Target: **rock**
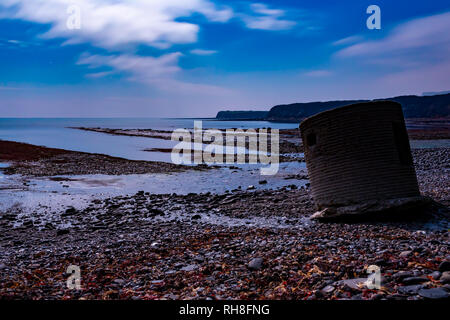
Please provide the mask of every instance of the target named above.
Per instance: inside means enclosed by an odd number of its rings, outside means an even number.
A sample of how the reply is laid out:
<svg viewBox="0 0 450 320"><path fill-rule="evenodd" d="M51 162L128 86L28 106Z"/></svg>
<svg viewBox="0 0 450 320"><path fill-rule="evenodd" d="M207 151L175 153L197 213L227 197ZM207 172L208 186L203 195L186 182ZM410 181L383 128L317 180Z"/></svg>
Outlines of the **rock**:
<svg viewBox="0 0 450 320"><path fill-rule="evenodd" d="M261 180L260 179L259 184L267 184L267 180Z"/></svg>
<svg viewBox="0 0 450 320"><path fill-rule="evenodd" d="M193 217L190 219L195 220L201 219L201 215L197 214L193 216L191 216Z"/></svg>
<svg viewBox="0 0 450 320"><path fill-rule="evenodd" d="M440 273L442 272L436 271L434 272L433 272L429 275L435 280L436 280L440 279L442 274Z"/></svg>
<svg viewBox="0 0 450 320"><path fill-rule="evenodd" d="M423 289L418 292L420 296L425 298L432 299L444 299L449 297L450 295L445 289L441 288L433 288L431 289Z"/></svg>
<svg viewBox="0 0 450 320"><path fill-rule="evenodd" d="M68 216L73 215L77 213L77 210L73 207L71 207L67 209L61 216Z"/></svg>
<svg viewBox="0 0 450 320"><path fill-rule="evenodd" d="M405 284L410 285L418 284L429 281L430 280L424 277L406 277L408 278L405 278L401 281Z"/></svg>
<svg viewBox="0 0 450 320"><path fill-rule="evenodd" d="M444 272L440 278L440 281L444 284L449 284L450 282L450 271L445 271L447 272Z"/></svg>
<svg viewBox="0 0 450 320"><path fill-rule="evenodd" d="M385 294L381 293L377 294L375 294L369 299L374 300L379 300L384 298L385 296Z"/></svg>
<svg viewBox="0 0 450 320"><path fill-rule="evenodd" d="M198 267L197 265L191 264L192 265L188 265L180 269L180 271L183 271L188 272L196 270Z"/></svg>
<svg viewBox="0 0 450 320"><path fill-rule="evenodd" d="M412 272L408 271L401 271L396 273L392 276L395 280L400 281L401 281L405 278L409 277L413 277L415 275Z"/></svg>
<svg viewBox="0 0 450 320"><path fill-rule="evenodd" d="M171 275L176 273L176 270L169 270L164 273L167 275Z"/></svg>
<svg viewBox="0 0 450 320"><path fill-rule="evenodd" d="M421 253L424 249L421 245L420 247L418 247L414 248L413 252Z"/></svg>
<svg viewBox="0 0 450 320"><path fill-rule="evenodd" d="M262 267L263 259L261 258L255 258L251 260L248 265L248 268L252 270L260 270Z"/></svg>
<svg viewBox="0 0 450 320"><path fill-rule="evenodd" d="M112 282L115 284L119 285L123 285L125 282L125 280L121 279L116 279Z"/></svg>
<svg viewBox="0 0 450 320"><path fill-rule="evenodd" d="M448 271L450 271L450 261L443 261L439 266L439 271L443 273L443 272Z"/></svg>
<svg viewBox="0 0 450 320"><path fill-rule="evenodd" d="M160 215L158 216L163 216L166 214L163 211L157 208L147 208L149 212L149 215L152 217Z"/></svg>
<svg viewBox="0 0 450 320"><path fill-rule="evenodd" d="M356 290L360 290L365 287L365 284L364 284L367 280L367 278L353 278L355 279L351 279L341 280L337 282L338 285L342 285L350 287L352 289Z"/></svg>
<svg viewBox="0 0 450 320"><path fill-rule="evenodd" d="M57 231L56 235L59 236L67 234L69 234L70 230L66 229L61 229L57 230Z"/></svg>
<svg viewBox="0 0 450 320"><path fill-rule="evenodd" d="M399 292L403 294L413 295L417 294L419 290L423 288L423 285L419 284L415 284L417 285L412 285L400 287L398 289Z"/></svg>
<svg viewBox="0 0 450 320"><path fill-rule="evenodd" d="M194 261L201 263L204 262L204 257L200 256L196 256L195 258L194 256Z"/></svg>
<svg viewBox="0 0 450 320"><path fill-rule="evenodd" d="M404 251L400 253L399 256L400 257L404 258L409 256L412 252L413 251Z"/></svg>
<svg viewBox="0 0 450 320"><path fill-rule="evenodd" d="M253 190L257 188L253 185L249 185L247 188L247 190Z"/></svg>
<svg viewBox="0 0 450 320"><path fill-rule="evenodd" d="M335 289L335 287L331 285L328 285L322 289L321 292L324 293L328 294L329 293L333 292Z"/></svg>
<svg viewBox="0 0 450 320"><path fill-rule="evenodd" d="M389 261L386 260L382 258L377 260L376 260L374 264L377 266L385 266L389 265Z"/></svg>

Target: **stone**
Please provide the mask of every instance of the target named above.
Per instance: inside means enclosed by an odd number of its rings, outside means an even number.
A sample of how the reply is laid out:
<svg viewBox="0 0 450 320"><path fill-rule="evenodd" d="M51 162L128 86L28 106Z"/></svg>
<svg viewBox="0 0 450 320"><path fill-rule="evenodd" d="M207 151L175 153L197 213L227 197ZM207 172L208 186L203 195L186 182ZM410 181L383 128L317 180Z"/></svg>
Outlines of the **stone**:
<svg viewBox="0 0 450 320"><path fill-rule="evenodd" d="M196 270L198 267L197 265L193 264L189 265L188 265L180 269L180 271L183 271L188 272Z"/></svg>
<svg viewBox="0 0 450 320"><path fill-rule="evenodd" d="M404 251L400 253L399 256L400 257L404 258L409 256L412 252L413 251Z"/></svg>
<svg viewBox="0 0 450 320"><path fill-rule="evenodd" d="M439 271L443 273L443 272L448 271L450 271L450 261L443 261L439 266Z"/></svg>
<svg viewBox="0 0 450 320"><path fill-rule="evenodd" d="M429 275L435 280L436 280L440 279L442 274L440 273L442 272L436 271L434 272L433 272Z"/></svg>
<svg viewBox="0 0 450 320"><path fill-rule="evenodd" d="M252 270L260 270L262 267L263 259L261 258L255 258L251 260L248 265L248 268Z"/></svg>
<svg viewBox="0 0 450 320"><path fill-rule="evenodd" d="M415 284L417 285L412 285L400 287L398 289L399 292L403 294L413 295L417 294L419 290L423 288L423 285L419 284Z"/></svg>
<svg viewBox="0 0 450 320"><path fill-rule="evenodd" d="M163 211L157 208L148 208L149 213L151 217L158 216L163 216L166 214Z"/></svg>
<svg viewBox="0 0 450 320"><path fill-rule="evenodd" d="M59 236L67 234L70 232L68 229L60 229L58 230L57 231L57 236Z"/></svg>
<svg viewBox="0 0 450 320"><path fill-rule="evenodd" d="M71 207L67 209L64 214L61 215L63 216L69 216L74 214L78 211L73 207Z"/></svg>
<svg viewBox="0 0 450 320"><path fill-rule="evenodd" d="M125 282L125 280L121 279L115 279L113 282L118 285L123 285Z"/></svg>
<svg viewBox="0 0 450 320"><path fill-rule="evenodd" d="M445 289L441 288L434 288L430 289L422 289L418 292L420 296L429 299L444 299L449 297L450 295Z"/></svg>
<svg viewBox="0 0 450 320"><path fill-rule="evenodd" d="M355 279L351 279L341 280L337 282L338 285L342 285L350 287L352 289L357 290L361 290L366 285L364 284L367 280L367 278L353 278Z"/></svg>
<svg viewBox="0 0 450 320"><path fill-rule="evenodd" d="M401 281L405 278L409 277L413 277L415 275L412 272L408 271L402 271L395 273L392 277L396 280Z"/></svg>
<svg viewBox="0 0 450 320"><path fill-rule="evenodd" d="M444 284L449 284L450 282L450 271L447 271L443 273L442 274L440 278L440 281Z"/></svg>
<svg viewBox="0 0 450 320"><path fill-rule="evenodd" d="M325 294L333 292L335 289L335 287L331 285L328 285L321 290L322 293L327 293Z"/></svg>
<svg viewBox="0 0 450 320"><path fill-rule="evenodd" d="M404 278L402 281L404 284L411 285L423 283L429 281L429 279L422 277L406 277L408 278Z"/></svg>

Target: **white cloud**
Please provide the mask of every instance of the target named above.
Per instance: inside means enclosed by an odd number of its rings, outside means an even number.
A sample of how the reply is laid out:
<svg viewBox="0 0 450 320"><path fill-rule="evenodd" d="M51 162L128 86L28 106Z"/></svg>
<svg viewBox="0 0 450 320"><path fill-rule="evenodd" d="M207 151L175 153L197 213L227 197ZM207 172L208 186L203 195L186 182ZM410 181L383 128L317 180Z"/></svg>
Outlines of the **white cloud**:
<svg viewBox="0 0 450 320"><path fill-rule="evenodd" d="M336 46L343 45L348 45L352 43L354 43L362 40L364 39L360 36L354 35L356 36L350 36L336 41L332 43L332 44Z"/></svg>
<svg viewBox="0 0 450 320"><path fill-rule="evenodd" d="M80 43L89 42L98 47L110 49L120 49L123 45L138 44L145 44L158 47L167 47L172 44L187 43L192 43L196 41L199 28L196 24L178 21L177 18L190 16L194 13L202 14L211 21L220 22L227 22L234 14L230 8L217 6L209 0L126 0L122 1L106 0L3 0L1 5L10 9L5 14L9 18L22 19L39 23L51 24L50 30L42 36L49 38L61 37L68 39L67 43ZM78 5L81 10L81 29L71 30L67 28L67 20L70 15L66 12L68 7L74 4Z"/></svg>
<svg viewBox="0 0 450 320"><path fill-rule="evenodd" d="M251 14L245 15L236 14L230 7L216 4L213 0L48 0L0 0L0 18L19 19L49 25L49 30L40 36L44 38L60 38L65 40L65 44L87 43L116 54L92 55L88 53L80 57L79 64L86 65L94 71L86 77L98 78L113 74L125 74L128 80L141 82L165 90L214 94L229 94L229 90L213 86L179 81L181 68L177 64L182 53L178 52L163 55L158 57L140 56L134 53L138 45L147 45L162 49L166 49L176 44L191 44L197 42L199 26L192 22L184 22L179 19L201 13L208 21L223 23L234 17L242 18L248 28L267 30L282 30L291 28L295 22L284 19L285 11L270 8L263 4L251 4ZM67 22L71 14L66 10L74 4L80 7L81 28L72 30L67 27ZM213 50L193 49L190 54L209 55L217 53Z"/></svg>
<svg viewBox="0 0 450 320"><path fill-rule="evenodd" d="M380 40L361 42L350 46L339 51L337 55L343 57L366 56L371 56L383 54L389 54L402 51L403 52L420 49L428 48L449 50L450 45L450 12L412 20L398 26L386 37Z"/></svg>
<svg viewBox="0 0 450 320"><path fill-rule="evenodd" d="M94 55L84 54L77 63L80 64L87 65L93 69L103 67L108 67L123 73L128 74L130 80L149 83L160 78L165 78L169 77L180 69L177 64L181 53L177 52L157 57L143 57L130 54L112 55L107 56L103 55Z"/></svg>
<svg viewBox="0 0 450 320"><path fill-rule="evenodd" d="M196 49L190 50L191 54L205 56L210 55L212 55L218 52L215 50Z"/></svg>
<svg viewBox="0 0 450 320"><path fill-rule="evenodd" d="M128 80L147 84L155 87L161 90L186 94L190 94L194 93L212 95L224 95L231 94L231 90L212 85L184 82L176 79L174 76L182 70L178 65L178 59L183 55L179 52L175 52L157 57L139 56L131 54L109 55L91 55L86 53L79 59L78 64L87 66L92 69L103 68L107 67L114 71L101 71L88 74L89 77L96 78L118 72L125 74Z"/></svg>
<svg viewBox="0 0 450 320"><path fill-rule="evenodd" d="M33 41L26 41L11 39L1 39L0 37L0 46L6 46L10 48L27 48L33 46L39 46L40 44L39 42Z"/></svg>
<svg viewBox="0 0 450 320"><path fill-rule="evenodd" d="M252 13L251 15L241 15L241 17L247 27L251 29L270 30L274 31L291 29L293 27L297 24L295 21L288 20L283 18L285 15L285 11L278 9L270 9L267 5L259 3L255 3L250 6Z"/></svg>
<svg viewBox="0 0 450 320"><path fill-rule="evenodd" d="M86 75L86 77L91 78L100 78L105 77L107 76L115 73L115 71L103 71L105 72L100 72L90 73Z"/></svg>
<svg viewBox="0 0 450 320"><path fill-rule="evenodd" d="M371 41L361 41L338 51L335 56L344 59L352 59L353 64L359 62L376 66L380 76L374 77L370 80L378 90L382 88L385 92L394 91L398 94L406 94L419 93L425 91L432 91L447 90L450 85L450 34L450 11L440 14L414 19L396 26L382 39Z"/></svg>
<svg viewBox="0 0 450 320"><path fill-rule="evenodd" d="M284 15L284 11L279 9L270 9L267 5L260 3L254 3L250 5L251 9L256 13L258 13L262 15L276 16L280 16Z"/></svg>

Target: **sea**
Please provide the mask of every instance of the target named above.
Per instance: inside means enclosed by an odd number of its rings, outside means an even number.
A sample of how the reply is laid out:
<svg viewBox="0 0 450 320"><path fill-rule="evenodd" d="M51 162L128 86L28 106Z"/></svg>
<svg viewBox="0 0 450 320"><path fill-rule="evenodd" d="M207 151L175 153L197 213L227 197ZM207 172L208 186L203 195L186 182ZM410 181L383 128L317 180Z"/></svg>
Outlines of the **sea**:
<svg viewBox="0 0 450 320"><path fill-rule="evenodd" d="M260 165L246 165L226 166L212 170L191 170L173 173L157 173L109 176L100 174L91 175L61 176L56 180L51 177L24 177L20 175L5 175L1 169L11 164L0 162L0 213L18 210L24 219L35 219L40 216L41 221L53 221L56 212L62 212L69 207L83 209L94 199L102 199L116 196L131 195L142 190L153 194L221 193L250 189L254 191L262 189L300 188L308 184L307 180L291 179L298 174L306 174L305 162L294 161L281 163L277 174L272 176L260 176ZM250 128L268 128L285 129L298 128L298 123L279 123L263 121L220 121L213 119L107 118L100 119L88 118L55 118L49 119L39 118L1 118L0 123L0 139L28 143L35 145L92 153L97 153L134 160L161 161L171 162L169 153L143 151L144 149L161 148L171 148L178 142L167 140L143 137L124 136L78 130L69 127L85 127L121 129L141 129L174 130L180 128L193 129L195 120L201 120L203 129ZM252 225L274 225L274 221L261 221L257 216L251 221L230 221L226 223ZM225 223L224 218L211 220L211 223Z"/></svg>
<svg viewBox="0 0 450 320"><path fill-rule="evenodd" d="M298 176L305 177L307 172L305 163L301 161L281 162L277 175L263 177L260 173L260 166L246 164L228 167L201 171L195 170L173 173L154 173L134 175L94 175L60 176L61 180L50 177L26 177L19 175L6 175L1 171L10 163L0 163L0 213L19 210L22 220L38 218L42 221L53 221L59 212L63 212L69 207L80 209L86 208L92 200L134 194L141 190L155 194L171 194L204 193L208 192L220 194L237 190L249 190L256 191L261 189L298 188L306 187L309 182L306 178L292 178ZM298 123L281 123L262 121L222 121L214 119L125 118L124 118L0 118L0 139L27 143L43 146L83 152L98 153L133 160L162 161L170 162L170 153L144 151L144 149L161 148L173 148L175 141L141 137L123 136L73 129L69 127L85 127L123 129L141 129L174 130L180 128L193 129L195 120L201 120L204 129L211 128L221 129L232 128L262 128L291 129L298 128ZM278 222L261 220L258 216L249 221L230 221L225 223L252 226L274 226ZM424 148L440 144L450 145L450 140L437 140L435 141L411 141L412 148ZM224 224L224 217L214 217L210 222Z"/></svg>
<svg viewBox="0 0 450 320"><path fill-rule="evenodd" d="M122 129L151 129L172 131L179 128L193 129L195 120L201 120L204 128L218 129L235 128L247 129L252 128L266 128L285 129L298 128L298 123L282 123L263 121L224 121L208 118L204 119L168 118L0 118L0 139L28 143L36 145L75 151L103 154L133 160L141 160L171 162L170 154L161 152L153 152L143 151L147 149L162 149L171 148L177 143L173 141L143 137L136 137L122 136L79 130L70 127L84 127Z"/></svg>

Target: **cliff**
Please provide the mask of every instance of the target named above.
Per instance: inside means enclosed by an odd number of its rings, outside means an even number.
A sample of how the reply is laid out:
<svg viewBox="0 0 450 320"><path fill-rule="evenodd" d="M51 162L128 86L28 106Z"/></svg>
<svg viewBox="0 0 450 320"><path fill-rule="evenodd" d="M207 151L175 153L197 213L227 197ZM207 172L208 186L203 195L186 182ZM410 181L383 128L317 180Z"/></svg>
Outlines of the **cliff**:
<svg viewBox="0 0 450 320"><path fill-rule="evenodd" d="M223 120L264 120L266 119L269 112L267 111L221 111L217 113L216 119Z"/></svg>
<svg viewBox="0 0 450 320"><path fill-rule="evenodd" d="M450 94L443 94L445 95L425 96L401 96L383 99L376 99L372 101L389 100L401 103L405 118L425 118L448 117L450 116ZM274 106L269 112L266 119L272 121L298 122L300 120L326 110L346 105L369 101L371 100L342 100L340 101L317 102L303 103L295 103L291 104Z"/></svg>

